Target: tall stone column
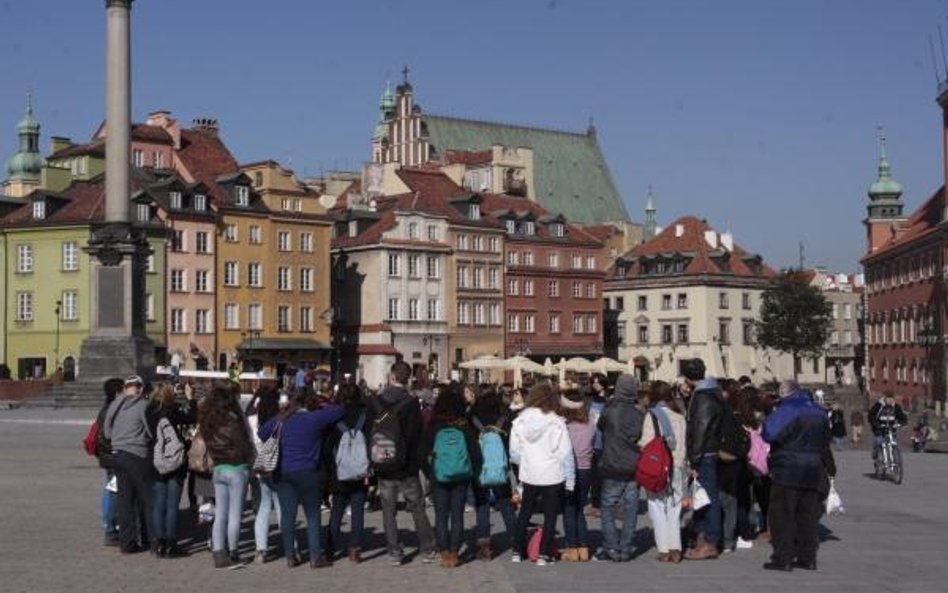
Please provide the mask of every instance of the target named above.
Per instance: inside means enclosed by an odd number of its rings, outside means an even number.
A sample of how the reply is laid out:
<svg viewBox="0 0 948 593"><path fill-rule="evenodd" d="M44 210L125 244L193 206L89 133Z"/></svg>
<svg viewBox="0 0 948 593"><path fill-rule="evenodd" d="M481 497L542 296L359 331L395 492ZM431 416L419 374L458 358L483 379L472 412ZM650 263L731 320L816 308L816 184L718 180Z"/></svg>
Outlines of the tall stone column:
<svg viewBox="0 0 948 593"><path fill-rule="evenodd" d="M90 336L82 344L79 373L81 381L98 381L106 377L138 374L148 378L155 370L154 346L145 333L145 266L150 251L144 231L130 222L131 83L130 78L130 15L132 0L106 0L107 14L106 139L105 220L95 226L86 250L91 256L91 276L90 299L91 321Z"/></svg>

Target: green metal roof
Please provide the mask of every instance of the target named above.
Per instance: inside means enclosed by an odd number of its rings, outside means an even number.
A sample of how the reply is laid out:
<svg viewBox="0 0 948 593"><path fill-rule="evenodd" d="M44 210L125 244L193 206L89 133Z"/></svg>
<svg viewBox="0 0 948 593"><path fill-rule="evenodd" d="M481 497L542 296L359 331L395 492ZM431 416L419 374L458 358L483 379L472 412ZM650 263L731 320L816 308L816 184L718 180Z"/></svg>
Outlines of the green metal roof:
<svg viewBox="0 0 948 593"><path fill-rule="evenodd" d="M534 161L534 193L538 202L550 211L562 213L569 221L581 223L599 223L612 220L629 221L629 215L614 182L594 132L577 133L432 115L423 115L431 143L437 151L442 152L449 149L474 151L487 149L496 144L511 148L526 147L533 149Z"/></svg>
<svg viewBox="0 0 948 593"><path fill-rule="evenodd" d="M237 345L237 349L241 351L262 351L285 350L329 350L330 346L316 340L304 338L276 338L260 337L252 340L246 339Z"/></svg>

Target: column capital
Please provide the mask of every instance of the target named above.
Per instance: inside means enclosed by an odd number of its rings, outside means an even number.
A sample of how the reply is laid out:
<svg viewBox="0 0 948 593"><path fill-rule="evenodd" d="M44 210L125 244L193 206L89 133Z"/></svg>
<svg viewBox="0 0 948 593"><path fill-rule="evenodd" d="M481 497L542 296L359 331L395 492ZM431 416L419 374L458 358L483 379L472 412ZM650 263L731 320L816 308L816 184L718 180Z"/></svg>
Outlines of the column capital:
<svg viewBox="0 0 948 593"><path fill-rule="evenodd" d="M130 9L131 5L134 0L106 0L105 2L107 8L115 7L126 8Z"/></svg>

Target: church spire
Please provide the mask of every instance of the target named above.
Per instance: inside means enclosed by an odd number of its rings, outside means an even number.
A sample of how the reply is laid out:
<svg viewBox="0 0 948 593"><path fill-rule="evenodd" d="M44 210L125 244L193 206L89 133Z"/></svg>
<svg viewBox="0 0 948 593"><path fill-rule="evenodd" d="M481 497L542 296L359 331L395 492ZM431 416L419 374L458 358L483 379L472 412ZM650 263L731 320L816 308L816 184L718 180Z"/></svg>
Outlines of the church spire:
<svg viewBox="0 0 948 593"><path fill-rule="evenodd" d="M652 185L649 185L648 190L648 198L645 210L645 221L643 231L643 242L647 242L656 236L656 210L654 205Z"/></svg>
<svg viewBox="0 0 948 593"><path fill-rule="evenodd" d="M34 116L32 94L27 92L26 114L17 126L18 142L18 151L7 163L8 179L29 180L39 180L44 161L39 152L39 145L40 125Z"/></svg>
<svg viewBox="0 0 948 593"><path fill-rule="evenodd" d="M891 177L891 169L886 150L886 137L884 129L880 124L878 128L880 153L876 181L872 183L868 191L870 202L868 209L870 218L893 218L902 216L903 205L901 200L902 186Z"/></svg>

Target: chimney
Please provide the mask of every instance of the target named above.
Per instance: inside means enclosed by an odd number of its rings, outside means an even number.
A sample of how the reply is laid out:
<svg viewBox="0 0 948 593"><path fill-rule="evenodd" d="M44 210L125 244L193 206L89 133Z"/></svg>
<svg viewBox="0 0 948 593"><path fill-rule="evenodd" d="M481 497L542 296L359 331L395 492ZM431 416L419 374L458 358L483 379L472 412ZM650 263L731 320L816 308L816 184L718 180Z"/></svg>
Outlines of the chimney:
<svg viewBox="0 0 948 593"><path fill-rule="evenodd" d="M675 237L678 238L682 237L684 234L685 229L683 224L676 224L675 227Z"/></svg>
<svg viewBox="0 0 948 593"><path fill-rule="evenodd" d="M217 137L219 132L219 127L217 119L207 118L197 118L192 121L192 130L199 131Z"/></svg>
<svg viewBox="0 0 948 593"><path fill-rule="evenodd" d="M59 151L68 148L72 146L71 138L67 137L57 136L52 136L50 140L51 140L51 144L50 151L52 155Z"/></svg>
<svg viewBox="0 0 948 593"><path fill-rule="evenodd" d="M168 122L172 119L170 110L160 109L150 113L145 123L148 125L160 127L165 127Z"/></svg>

